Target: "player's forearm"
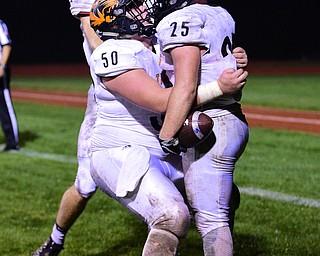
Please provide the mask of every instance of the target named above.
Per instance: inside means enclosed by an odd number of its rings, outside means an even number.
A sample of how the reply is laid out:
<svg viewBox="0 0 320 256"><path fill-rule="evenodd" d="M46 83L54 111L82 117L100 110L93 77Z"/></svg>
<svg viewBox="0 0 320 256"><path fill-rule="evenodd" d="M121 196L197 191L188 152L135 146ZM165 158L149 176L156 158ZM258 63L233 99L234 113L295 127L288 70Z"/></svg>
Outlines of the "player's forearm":
<svg viewBox="0 0 320 256"><path fill-rule="evenodd" d="M162 139L168 139L173 138L183 124L189 112L192 107L196 94L196 90L187 90L183 87L179 88L179 85L174 85L177 86L173 88L168 101L165 118L159 137Z"/></svg>
<svg viewBox="0 0 320 256"><path fill-rule="evenodd" d="M102 45L103 41L100 39L92 28L90 24L90 20L89 16L82 16L84 17L80 17L80 19L82 27L83 32L93 52L101 43Z"/></svg>
<svg viewBox="0 0 320 256"><path fill-rule="evenodd" d="M4 45L2 49L2 56L0 60L0 64L7 65L10 55L12 48L12 46L10 45Z"/></svg>
<svg viewBox="0 0 320 256"><path fill-rule="evenodd" d="M159 136L160 138L165 140L170 139L176 134L183 124L196 98L196 92L198 80L198 74L199 70L201 53L199 48L196 46L184 46L172 49L170 52L173 61L175 73L175 83L170 96L168 104L164 122L161 130Z"/></svg>

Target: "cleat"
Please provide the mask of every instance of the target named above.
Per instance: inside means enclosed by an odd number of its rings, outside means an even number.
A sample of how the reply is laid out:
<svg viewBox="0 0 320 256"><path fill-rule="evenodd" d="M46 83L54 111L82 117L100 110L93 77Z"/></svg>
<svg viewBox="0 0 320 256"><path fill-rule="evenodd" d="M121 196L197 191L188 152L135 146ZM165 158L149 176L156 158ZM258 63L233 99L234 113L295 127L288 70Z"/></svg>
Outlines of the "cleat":
<svg viewBox="0 0 320 256"><path fill-rule="evenodd" d="M57 244L49 237L47 241L34 252L31 256L57 256L63 248L63 245L61 244Z"/></svg>
<svg viewBox="0 0 320 256"><path fill-rule="evenodd" d="M18 145L6 145L6 147L2 150L5 151L19 151L20 150L20 146Z"/></svg>

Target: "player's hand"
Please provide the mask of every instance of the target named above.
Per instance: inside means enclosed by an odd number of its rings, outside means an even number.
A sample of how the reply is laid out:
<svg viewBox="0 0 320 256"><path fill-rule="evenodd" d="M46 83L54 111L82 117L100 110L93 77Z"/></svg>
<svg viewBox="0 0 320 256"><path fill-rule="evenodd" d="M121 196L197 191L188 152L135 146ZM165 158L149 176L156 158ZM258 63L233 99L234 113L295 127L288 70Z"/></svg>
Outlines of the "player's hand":
<svg viewBox="0 0 320 256"><path fill-rule="evenodd" d="M165 153L169 153L177 155L180 155L181 152L185 152L188 150L182 146L181 145L178 138L174 138L166 140L163 140L159 138L159 141L162 149Z"/></svg>
<svg viewBox="0 0 320 256"><path fill-rule="evenodd" d="M243 88L246 83L246 79L248 75L248 72L242 69L235 70L232 68L223 71L218 80L217 79L220 88L224 95L225 94L233 94L237 92Z"/></svg>
<svg viewBox="0 0 320 256"><path fill-rule="evenodd" d="M71 13L74 17L78 18L81 16L91 15L90 14L93 3L96 1L94 0L69 0L70 5L70 9Z"/></svg>
<svg viewBox="0 0 320 256"><path fill-rule="evenodd" d="M248 64L248 57L245 50L244 49L240 47L237 47L233 49L232 53L236 59L237 63L237 67L240 68L246 68Z"/></svg>

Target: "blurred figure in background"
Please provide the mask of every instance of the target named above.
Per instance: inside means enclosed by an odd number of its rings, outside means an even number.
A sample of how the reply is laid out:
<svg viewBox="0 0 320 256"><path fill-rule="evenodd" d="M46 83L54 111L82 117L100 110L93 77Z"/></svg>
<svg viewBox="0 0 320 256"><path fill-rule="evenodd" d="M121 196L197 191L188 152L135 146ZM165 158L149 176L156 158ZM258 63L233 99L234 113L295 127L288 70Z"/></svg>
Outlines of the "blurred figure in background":
<svg viewBox="0 0 320 256"><path fill-rule="evenodd" d="M19 142L18 125L16 115L13 106L10 93L10 68L8 63L12 48L12 41L9 35L7 26L0 18L0 89L0 119L2 127L5 137L6 141L6 145L3 151L16 150L20 150Z"/></svg>

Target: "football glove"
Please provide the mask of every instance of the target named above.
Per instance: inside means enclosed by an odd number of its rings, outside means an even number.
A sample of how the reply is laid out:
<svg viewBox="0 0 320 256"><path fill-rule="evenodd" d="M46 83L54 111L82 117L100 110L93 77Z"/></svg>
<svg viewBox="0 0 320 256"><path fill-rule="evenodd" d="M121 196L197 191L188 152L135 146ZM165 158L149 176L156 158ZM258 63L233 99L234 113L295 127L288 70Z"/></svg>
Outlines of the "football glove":
<svg viewBox="0 0 320 256"><path fill-rule="evenodd" d="M169 153L177 155L180 155L181 152L185 152L188 150L180 144L178 138L174 138L167 140L163 140L159 138L159 141L162 149L165 153Z"/></svg>
<svg viewBox="0 0 320 256"><path fill-rule="evenodd" d="M71 13L74 17L78 18L81 16L85 16L90 15L93 3L96 1L94 0L69 0L70 5L70 9Z"/></svg>

